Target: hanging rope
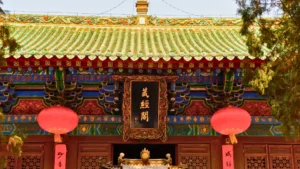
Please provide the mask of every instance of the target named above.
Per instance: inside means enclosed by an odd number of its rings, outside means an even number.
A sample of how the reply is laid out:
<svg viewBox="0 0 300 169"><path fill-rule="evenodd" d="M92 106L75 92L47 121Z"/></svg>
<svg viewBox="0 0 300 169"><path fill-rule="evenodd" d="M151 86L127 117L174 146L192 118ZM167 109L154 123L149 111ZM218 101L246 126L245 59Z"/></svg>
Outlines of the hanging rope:
<svg viewBox="0 0 300 169"><path fill-rule="evenodd" d="M123 4L123 3L127 1L128 0L124 0L115 6L111 8L110 9L98 14L99 15L107 13L117 8Z"/></svg>
<svg viewBox="0 0 300 169"><path fill-rule="evenodd" d="M181 12L185 13L189 15L195 16L199 16L192 13L185 11L176 7L169 3L164 0L160 0L169 6Z"/></svg>

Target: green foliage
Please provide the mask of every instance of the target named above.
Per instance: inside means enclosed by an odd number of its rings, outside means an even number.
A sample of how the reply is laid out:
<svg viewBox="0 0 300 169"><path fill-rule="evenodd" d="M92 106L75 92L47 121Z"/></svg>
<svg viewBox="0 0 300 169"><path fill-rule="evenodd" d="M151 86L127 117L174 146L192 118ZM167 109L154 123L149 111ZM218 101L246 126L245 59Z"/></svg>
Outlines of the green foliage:
<svg viewBox="0 0 300 169"><path fill-rule="evenodd" d="M16 156L21 156L22 151L23 141L26 137L23 133L19 132L14 133L10 136L4 136L0 127L0 134L1 148L5 149L9 152ZM0 50L0 65L4 58L5 52L8 49L9 53L13 53L19 46L16 41L12 38L10 37L10 33L8 25L2 24L0 26L0 38L1 40L0 45L1 43ZM0 157L0 169L8 167L7 166L7 156L2 156L4 157ZM3 109L0 106L0 121L3 121L4 119ZM5 15L4 11L0 7L0 15ZM0 0L0 4L2 4L2 1Z"/></svg>
<svg viewBox="0 0 300 169"><path fill-rule="evenodd" d="M7 151L8 151L14 155L18 157L20 157L22 154L22 147L24 142L23 141L27 136L23 133L19 131L14 133L9 137L7 144L6 149L7 147Z"/></svg>
<svg viewBox="0 0 300 169"><path fill-rule="evenodd" d="M11 54L17 50L20 47L14 38L11 37L10 34L9 26L4 23L0 25L0 58L0 65L2 61L3 63L4 56L6 51L7 51ZM1 7L0 10L0 15L4 15L5 14ZM0 0L0 4L2 4L2 1Z"/></svg>
<svg viewBox="0 0 300 169"><path fill-rule="evenodd" d="M22 153L22 148L24 141L22 140L26 139L27 136L23 133L20 131L18 131L9 136L5 136L2 132L0 127L0 145L1 149L3 149L9 152L13 155L17 157L20 157ZM6 168L7 162L7 156L1 156L0 159L0 169L2 169ZM3 121L5 117L2 111L4 110L0 107L0 121Z"/></svg>
<svg viewBox="0 0 300 169"><path fill-rule="evenodd" d="M243 25L240 33L246 37L246 42L249 52L252 56L270 56L267 64L260 69L254 70L245 70L245 80L262 94L267 95L271 104L272 110L274 117L282 122L282 131L287 138L292 137L296 139L300 139L300 126L299 122L300 116L300 59L299 55L300 45L300 0L237 0L239 7L238 13L241 14L243 21ZM273 19L264 18L263 15L273 10L277 10L282 13L280 16Z"/></svg>

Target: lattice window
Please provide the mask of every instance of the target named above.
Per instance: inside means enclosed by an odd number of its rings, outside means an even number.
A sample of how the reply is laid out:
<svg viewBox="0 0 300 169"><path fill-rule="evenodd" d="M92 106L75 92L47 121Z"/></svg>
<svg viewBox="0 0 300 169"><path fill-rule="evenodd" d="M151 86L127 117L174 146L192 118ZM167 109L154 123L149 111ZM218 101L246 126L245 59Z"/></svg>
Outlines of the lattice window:
<svg viewBox="0 0 300 169"><path fill-rule="evenodd" d="M15 169L16 159L12 156L0 156L0 160L2 164L3 161L4 163L5 164L3 169Z"/></svg>
<svg viewBox="0 0 300 169"><path fill-rule="evenodd" d="M266 157L264 156L250 156L246 157L246 163L247 169L264 169L268 168L265 166L267 166Z"/></svg>
<svg viewBox="0 0 300 169"><path fill-rule="evenodd" d="M272 169L292 169L292 166L290 157L271 157L271 165Z"/></svg>
<svg viewBox="0 0 300 169"><path fill-rule="evenodd" d="M190 169L209 169L208 162L209 164L209 160L207 156L181 156L181 161L183 164L187 164L190 163Z"/></svg>
<svg viewBox="0 0 300 169"><path fill-rule="evenodd" d="M44 168L42 166L42 157L40 156L22 156L21 159L21 167L22 165L21 169L40 169Z"/></svg>
<svg viewBox="0 0 300 169"><path fill-rule="evenodd" d="M86 155L88 156L81 156L80 159L80 169L100 169L100 162L104 163L107 162L107 156L92 156Z"/></svg>
<svg viewBox="0 0 300 169"><path fill-rule="evenodd" d="M297 158L295 161L295 163L296 167L294 168L299 169L300 169L300 158Z"/></svg>

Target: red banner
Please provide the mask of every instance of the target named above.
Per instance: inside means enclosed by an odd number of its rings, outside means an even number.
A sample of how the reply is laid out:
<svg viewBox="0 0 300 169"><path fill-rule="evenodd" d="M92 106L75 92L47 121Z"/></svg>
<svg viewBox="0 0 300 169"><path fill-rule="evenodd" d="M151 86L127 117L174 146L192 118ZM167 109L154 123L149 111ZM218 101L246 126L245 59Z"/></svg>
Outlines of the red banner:
<svg viewBox="0 0 300 169"><path fill-rule="evenodd" d="M54 169L65 169L66 167L66 155L67 151L66 146L65 144L59 144L55 145L55 164Z"/></svg>
<svg viewBox="0 0 300 169"><path fill-rule="evenodd" d="M233 145L223 145L222 148L223 164L223 169L234 169L234 162L233 149Z"/></svg>

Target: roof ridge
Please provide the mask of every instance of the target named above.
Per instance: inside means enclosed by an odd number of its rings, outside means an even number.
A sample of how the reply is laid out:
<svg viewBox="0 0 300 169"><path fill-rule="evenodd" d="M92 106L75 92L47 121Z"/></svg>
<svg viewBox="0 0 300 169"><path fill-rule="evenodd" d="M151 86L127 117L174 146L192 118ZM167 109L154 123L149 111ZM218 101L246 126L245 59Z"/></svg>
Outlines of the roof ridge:
<svg viewBox="0 0 300 169"><path fill-rule="evenodd" d="M206 26L166 26L144 25L93 25L67 24L62 24L42 23L21 23L9 22L4 23L7 25L16 26L47 26L64 27L68 27L87 28L117 28L136 29L150 29L159 30L172 29L174 30L179 29L177 30L184 29L233 29L231 28L236 29L241 27L239 26L216 26L212 25ZM3 24L3 22L0 22L0 24Z"/></svg>
<svg viewBox="0 0 300 169"><path fill-rule="evenodd" d="M35 23L50 24L65 24L86 25L117 25L128 26L139 25L139 16L116 17L112 16L108 17L94 16L73 16L51 15L45 15L23 14L9 14L5 15L0 15L0 22L13 23L22 23L26 24L30 23L31 24ZM145 16L145 25L148 26L241 26L242 22L241 18L163 18L151 16Z"/></svg>

